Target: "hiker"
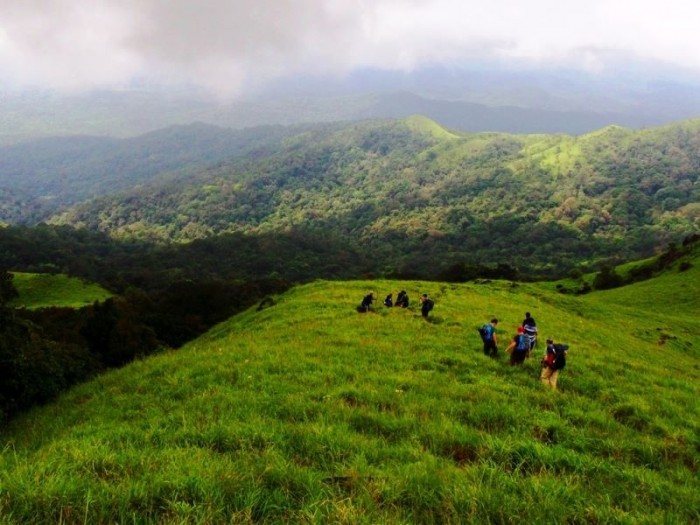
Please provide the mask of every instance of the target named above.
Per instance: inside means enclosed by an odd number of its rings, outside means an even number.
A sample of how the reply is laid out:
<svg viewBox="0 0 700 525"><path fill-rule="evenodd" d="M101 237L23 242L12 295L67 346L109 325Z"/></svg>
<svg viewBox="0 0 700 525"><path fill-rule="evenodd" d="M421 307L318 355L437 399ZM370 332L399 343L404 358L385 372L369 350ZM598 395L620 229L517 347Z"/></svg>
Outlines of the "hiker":
<svg viewBox="0 0 700 525"><path fill-rule="evenodd" d="M566 363L566 356L569 345L561 344L555 344L551 338L546 340L547 345L545 355L541 362L543 368L540 376L541 382L554 390L557 390L557 383L559 371L565 367Z"/></svg>
<svg viewBox="0 0 700 525"><path fill-rule="evenodd" d="M535 319L531 316L530 312L525 312L525 318L521 325L524 329L525 333L529 338L529 344L528 355L531 350L535 348L537 340L537 328Z"/></svg>
<svg viewBox="0 0 700 525"><path fill-rule="evenodd" d="M489 324L484 324L479 330L484 345L483 348L484 354L493 357L497 357L498 351L497 344L496 327L498 323L498 319L492 318Z"/></svg>
<svg viewBox="0 0 700 525"><path fill-rule="evenodd" d="M360 313L365 313L370 311L370 307L372 303L374 300L374 294L375 293L371 292L363 298L361 303L356 310Z"/></svg>
<svg viewBox="0 0 700 525"><path fill-rule="evenodd" d="M424 294L420 297L421 309L421 313L424 318L428 318L429 312L434 308L434 301L428 298L428 294Z"/></svg>
<svg viewBox="0 0 700 525"><path fill-rule="evenodd" d="M513 366L522 364L529 353L530 347L530 337L525 333L525 329L520 325L517 329L517 333L513 338L506 351L510 353L510 364Z"/></svg>
<svg viewBox="0 0 700 525"><path fill-rule="evenodd" d="M405 290L402 290L398 295L395 304L396 307L400 307L407 308L409 304L409 298Z"/></svg>
<svg viewBox="0 0 700 525"><path fill-rule="evenodd" d="M386 297L383 304L387 307L393 307L393 293L389 293Z"/></svg>

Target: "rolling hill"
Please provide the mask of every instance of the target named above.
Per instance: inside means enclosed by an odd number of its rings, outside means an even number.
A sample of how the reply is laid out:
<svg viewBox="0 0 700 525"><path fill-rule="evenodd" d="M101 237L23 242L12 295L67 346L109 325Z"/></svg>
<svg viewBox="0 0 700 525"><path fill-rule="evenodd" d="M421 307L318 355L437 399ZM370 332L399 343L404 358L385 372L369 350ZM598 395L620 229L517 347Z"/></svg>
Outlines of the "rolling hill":
<svg viewBox="0 0 700 525"><path fill-rule="evenodd" d="M18 144L0 146L0 219L13 224L33 224L44 220L61 208L99 196L131 190L161 175L176 171L190 169L198 170L223 160L251 154L263 156L267 148L273 148L285 135L298 133L297 129L278 126L259 127L253 130L233 130L199 123L189 125L173 126L135 137L118 139L109 137L77 136L43 138Z"/></svg>
<svg viewBox="0 0 700 525"><path fill-rule="evenodd" d="M580 137L549 135L467 134L452 132L423 117L416 116L400 121L379 121L309 128L288 137L262 158L244 157L205 169L159 180L129 192L99 198L54 216L50 222L102 231L119 238L181 243L231 232L254 236L298 231L337 240L352 248L372 254L376 264L367 270L379 273L398 268L400 273L427 277L426 266L443 270L461 262L508 262L542 276L565 272L579 265L594 264L605 258L625 260L642 257L700 228L700 195L697 182L700 171L700 121L689 121L639 132L612 126Z"/></svg>
<svg viewBox="0 0 700 525"><path fill-rule="evenodd" d="M105 522L212 523L417 523L601 522L690 523L700 520L700 407L697 402L700 352L699 309L700 275L700 262L695 255L682 272L674 265L653 279L618 289L578 297L556 293L547 285L482 280L466 284L407 281L319 281L296 288L224 322L180 350L145 359L71 390L56 402L20 417L0 432L0 515L5 523ZM483 355L475 327L497 315L503 343L528 310L536 317L541 335L571 345L557 393L540 385L537 354L519 368ZM380 296L404 288L415 302L419 293L429 293L437 304L428 323L413 309L384 309L362 316L353 309L368 289Z"/></svg>

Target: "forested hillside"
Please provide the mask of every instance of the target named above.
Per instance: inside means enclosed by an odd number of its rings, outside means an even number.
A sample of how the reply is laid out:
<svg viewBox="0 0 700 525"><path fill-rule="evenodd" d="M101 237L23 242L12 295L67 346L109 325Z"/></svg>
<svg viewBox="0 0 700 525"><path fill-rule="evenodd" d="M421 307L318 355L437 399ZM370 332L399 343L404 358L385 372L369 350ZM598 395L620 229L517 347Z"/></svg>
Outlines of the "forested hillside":
<svg viewBox="0 0 700 525"><path fill-rule="evenodd" d="M266 148L273 150L284 136L300 132L294 128L271 126L245 130L231 130L203 124L193 124L185 126L175 126L129 139L82 136L46 138L14 145L0 147L0 220L14 224L32 224L44 220L59 209L98 196L132 189L161 174L188 168L199 170L223 160L247 154L255 156L265 155Z"/></svg>
<svg viewBox="0 0 700 525"><path fill-rule="evenodd" d="M545 276L608 258L635 259L699 229L700 219L700 121L690 121L655 129L634 132L613 126L581 137L559 135L455 134L422 117L414 117L401 121L376 121L332 127L315 127L283 140L280 148L266 156L245 156L210 168L165 179L124 194L102 197L54 217L51 222L104 231L115 237L156 241L190 241L224 233L283 234L293 231L316 235L363 252L374 262L370 270L424 276L426 267L445 270L466 263L507 263Z"/></svg>

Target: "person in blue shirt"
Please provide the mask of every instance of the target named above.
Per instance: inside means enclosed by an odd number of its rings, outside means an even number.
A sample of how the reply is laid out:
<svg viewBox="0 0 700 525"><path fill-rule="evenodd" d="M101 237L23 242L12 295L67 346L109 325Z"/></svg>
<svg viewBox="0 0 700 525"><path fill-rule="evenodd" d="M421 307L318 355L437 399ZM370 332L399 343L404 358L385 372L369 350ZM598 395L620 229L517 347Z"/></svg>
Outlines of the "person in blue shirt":
<svg viewBox="0 0 700 525"><path fill-rule="evenodd" d="M497 357L498 354L496 328L498 323L498 319L492 318L489 324L485 324L480 331L484 345L483 350L485 355L492 357Z"/></svg>

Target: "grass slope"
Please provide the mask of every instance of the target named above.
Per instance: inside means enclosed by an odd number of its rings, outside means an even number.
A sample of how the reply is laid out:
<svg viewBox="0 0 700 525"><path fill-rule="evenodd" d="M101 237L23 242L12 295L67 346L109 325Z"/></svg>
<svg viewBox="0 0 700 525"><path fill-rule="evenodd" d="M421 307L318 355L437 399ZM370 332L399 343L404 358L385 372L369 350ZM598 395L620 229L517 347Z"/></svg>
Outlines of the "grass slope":
<svg viewBox="0 0 700 525"><path fill-rule="evenodd" d="M700 343L697 301L680 309L668 292L675 274L620 290L577 297L560 295L535 284L519 285L497 282L456 285L416 282L319 282L295 288L262 311L252 309L225 322L178 351L143 360L73 389L58 401L16 420L0 434L0 523L280 523L691 523L700 521L700 409L698 402ZM536 317L542 336L570 343L568 366L561 374L559 392L551 392L538 382L539 368L536 356L518 369L483 355L475 327L496 314L504 342L528 309ZM437 301L431 322L424 321L416 310L378 308L375 314L358 315L353 309L370 287L382 296L401 287L413 298L426 291ZM697 284L699 272L692 267L684 277ZM650 337L658 329L674 338ZM640 299L657 293L657 302Z"/></svg>
<svg viewBox="0 0 700 525"><path fill-rule="evenodd" d="M12 306L32 309L52 307L70 307L77 308L91 304L95 301L103 301L113 295L97 284L86 282L80 279L61 274L57 275L13 272L14 277L13 282L19 293L19 297L11 302Z"/></svg>

